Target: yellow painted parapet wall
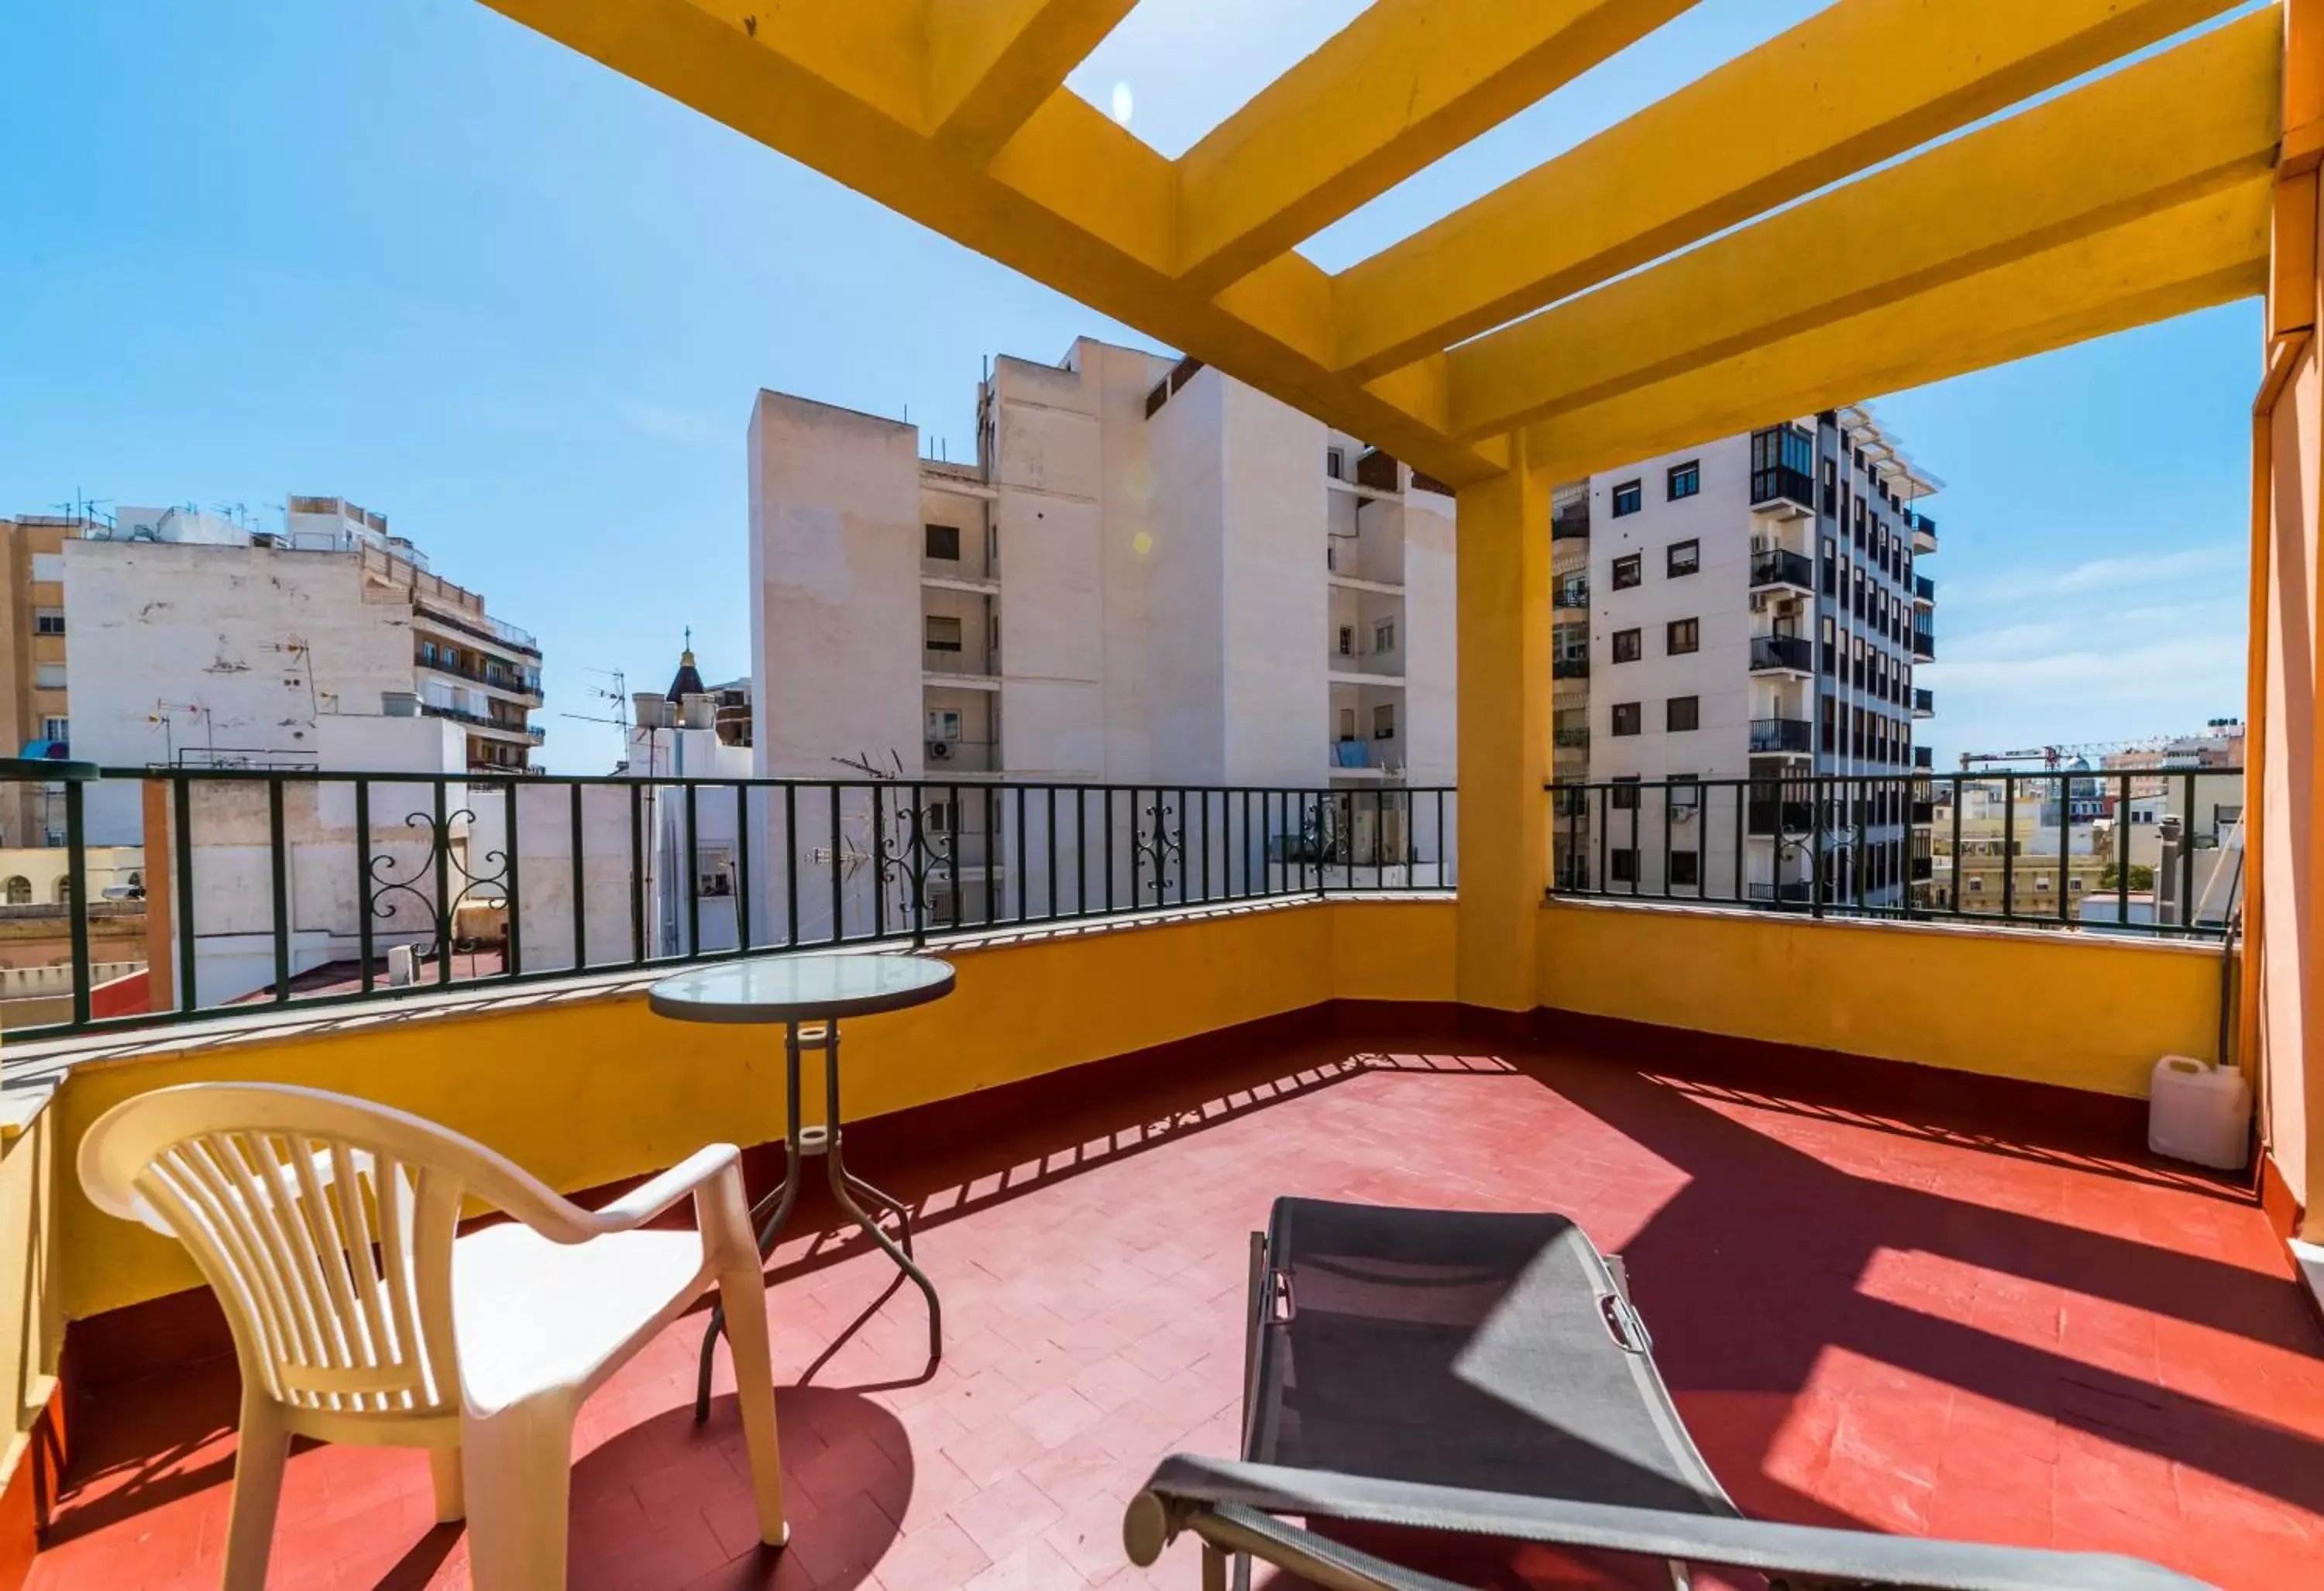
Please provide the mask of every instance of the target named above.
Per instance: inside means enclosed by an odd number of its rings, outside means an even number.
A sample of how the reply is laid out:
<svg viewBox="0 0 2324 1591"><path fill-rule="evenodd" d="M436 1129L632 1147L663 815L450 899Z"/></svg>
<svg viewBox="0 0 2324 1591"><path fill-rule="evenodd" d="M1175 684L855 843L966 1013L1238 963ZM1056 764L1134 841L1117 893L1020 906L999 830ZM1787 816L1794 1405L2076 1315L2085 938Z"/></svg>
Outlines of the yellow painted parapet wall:
<svg viewBox="0 0 2324 1591"><path fill-rule="evenodd" d="M2165 1053L2212 1058L2218 1046L2218 948L2025 930L1984 931L1945 925L1860 923L1685 908L1551 903L1544 908L1539 939L1542 1003L1552 1007L1711 1033L2049 1083L2119 1096L2144 1097L2153 1062Z"/></svg>
<svg viewBox="0 0 2324 1591"><path fill-rule="evenodd" d="M570 1191L659 1170L707 1141L769 1142L781 1136L779 1054L765 1029L679 1025L653 1017L637 989L573 998L540 985L451 1011L337 1014L332 1024L225 1044L157 1039L153 1052L85 1066L69 1077L48 1115L60 1167L54 1226L42 1241L62 1314L77 1320L197 1284L193 1268L171 1241L99 1214L80 1197L69 1156L90 1121L122 1098L171 1083L226 1079L277 1081L363 1095L445 1122ZM2126 1094L2142 1092L2146 1067L2163 1051L2210 1052L2217 961L2202 951L2073 937L1818 923L1766 915L1551 905L1541 910L1542 1002L1568 1010ZM1441 898L1293 903L1184 918L1027 933L941 949L961 974L955 994L930 1007L848 1023L844 1039L850 1118L885 1114L1342 999L1449 1003L1455 993L1455 907Z"/></svg>

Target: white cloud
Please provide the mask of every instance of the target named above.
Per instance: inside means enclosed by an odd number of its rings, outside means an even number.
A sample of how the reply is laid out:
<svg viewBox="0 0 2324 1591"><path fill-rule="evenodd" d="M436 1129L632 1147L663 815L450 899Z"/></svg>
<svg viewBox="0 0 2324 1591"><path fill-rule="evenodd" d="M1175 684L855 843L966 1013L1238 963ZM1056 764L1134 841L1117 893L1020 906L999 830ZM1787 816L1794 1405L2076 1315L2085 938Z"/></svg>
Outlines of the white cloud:
<svg viewBox="0 0 2324 1591"><path fill-rule="evenodd" d="M1969 602L1994 605L2017 605L2110 592L2151 588L2216 576L2240 576L2246 556L2241 547L2216 543L2172 551L2092 559L2063 569L2017 568L1965 580L1938 580L1939 606Z"/></svg>
<svg viewBox="0 0 2324 1591"><path fill-rule="evenodd" d="M2239 566L2243 558L2236 548L2222 546L2191 547L2173 553L2100 559L2080 564L2055 580L2054 590L2065 593L2084 593L2163 584L2198 575L2224 572Z"/></svg>

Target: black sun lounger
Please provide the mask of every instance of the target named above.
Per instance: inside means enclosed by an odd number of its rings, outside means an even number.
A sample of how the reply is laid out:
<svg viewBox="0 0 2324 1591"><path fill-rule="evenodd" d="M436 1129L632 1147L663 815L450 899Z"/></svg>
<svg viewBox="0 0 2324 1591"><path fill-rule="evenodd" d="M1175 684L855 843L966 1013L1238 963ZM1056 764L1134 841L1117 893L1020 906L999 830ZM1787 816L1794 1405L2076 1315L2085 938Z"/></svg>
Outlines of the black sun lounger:
<svg viewBox="0 0 2324 1591"><path fill-rule="evenodd" d="M1205 1591L1224 1587L1230 1555L1265 1560L1331 1591L1460 1591L1453 1583L1325 1534L1332 1522L1663 1560L1681 1587L1692 1565L1757 1571L1777 1586L1917 1587L1935 1591L2194 1591L2201 1583L2132 1558L1997 1547L1757 1522L1740 1515L1691 1440L1653 1361L1651 1342L1614 1269L1574 1223L1562 1216L1421 1210L1284 1198L1254 1243L1242 1461L1177 1454L1160 1464L1127 1513L1124 1542L1134 1562L1148 1566L1181 1531L1203 1539Z"/></svg>

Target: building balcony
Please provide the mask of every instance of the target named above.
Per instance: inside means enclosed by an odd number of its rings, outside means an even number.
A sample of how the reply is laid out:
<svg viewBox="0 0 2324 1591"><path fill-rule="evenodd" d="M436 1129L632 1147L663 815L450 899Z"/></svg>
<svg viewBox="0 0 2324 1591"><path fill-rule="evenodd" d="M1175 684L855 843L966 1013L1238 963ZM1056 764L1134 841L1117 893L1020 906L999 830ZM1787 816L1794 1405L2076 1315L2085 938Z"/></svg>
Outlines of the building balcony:
<svg viewBox="0 0 2324 1591"><path fill-rule="evenodd" d="M1934 603L1934 582L1931 577L1917 575L1914 581L1914 601L1919 606L1932 607Z"/></svg>
<svg viewBox="0 0 2324 1591"><path fill-rule="evenodd" d="M1912 655L1916 661L1924 662L1933 661L1935 656L1933 634L1930 627L1916 620L1912 630Z"/></svg>
<svg viewBox="0 0 2324 1591"><path fill-rule="evenodd" d="M1557 582L1553 588L1554 607L1562 610L1587 610L1590 602L1590 589L1587 578L1570 577Z"/></svg>
<svg viewBox="0 0 2324 1591"><path fill-rule="evenodd" d="M1807 754L1812 749L1812 724L1805 719L1772 717L1753 720L1749 726L1748 750L1751 754Z"/></svg>
<svg viewBox="0 0 2324 1591"><path fill-rule="evenodd" d="M1553 729L1553 745L1554 749L1564 750L1587 749L1591 743L1591 731L1587 725L1557 727Z"/></svg>
<svg viewBox="0 0 2324 1591"><path fill-rule="evenodd" d="M970 865L997 922L925 925L959 982L938 1007L846 1022L850 1162L912 1213L915 1252L944 1301L944 1355L931 1362L923 1305L812 1181L766 1271L791 1538L781 1557L757 1547L728 1359L722 1354L707 1425L691 1413L701 1311L675 1320L586 1403L570 1480L574 1586L1120 1585L1122 1504L1167 1452L1238 1452L1249 1240L1278 1194L1451 1206L1563 1210L1618 1251L1683 1420L1749 1512L1783 1520L2133 1551L2223 1586L2301 1584L2324 1522L2321 1348L2264 1209L2243 1187L2149 1155L2138 1092L2159 1047L2200 1053L2216 1020L2217 957L2123 940L1818 920L1807 883L1738 880L1752 910L1665 910L1558 897L1532 906L1538 1015L1462 1011L1457 905L1425 791L1114 792L1115 814L1161 812L1182 842L1118 853L1116 893L1086 916L1007 868ZM284 1011L256 1004L192 1024L10 1043L0 1237L19 1257L0 1343L22 1379L43 1482L5 1525L30 1591L214 1582L232 1488L236 1372L217 1306L175 1246L93 1209L72 1182L80 1136L101 1108L134 1092L233 1074L364 1092L476 1138L593 1208L704 1142L741 1141L754 1194L779 1178L783 1128L762 1030L672 1027L650 1013L626 943L593 974L549 937L571 896L508 911L523 936L423 964L427 988L362 992L304 980ZM291 1453L271 1584L465 1584L463 1527L433 1524L423 1454L304 1442ZM509 796L543 823L522 847L531 888L576 790L613 815L598 865L628 867L630 792L549 777ZM1552 831L1561 891L1620 896L1625 812ZM830 787L767 786L767 814L818 813ZM953 820L1013 845L1015 804ZM1102 811L1095 788L1026 786L1035 799ZM1253 847L1232 814L1282 805ZM708 817L735 787L706 782L687 810ZM1179 1545L1162 1584L1194 1584L1194 1552ZM889 801L927 801L926 786L885 784ZM749 887L696 903L732 915ZM780 911L751 943L781 949ZM626 935L631 894L605 893Z"/></svg>
<svg viewBox="0 0 2324 1591"><path fill-rule="evenodd" d="M1915 718L1929 718L1934 715L1933 691L1926 687L1914 687L1913 694L1913 713Z"/></svg>
<svg viewBox="0 0 2324 1591"><path fill-rule="evenodd" d="M1749 585L1753 591L1787 587L1812 596L1814 589L1814 571L1812 563L1806 556L1787 549L1776 548L1753 553L1750 565Z"/></svg>
<svg viewBox="0 0 2324 1591"><path fill-rule="evenodd" d="M1571 501L1554 505L1552 514L1552 541L1586 540L1591 534L1590 502L1586 492L1576 495Z"/></svg>
<svg viewBox="0 0 2324 1591"><path fill-rule="evenodd" d="M1775 635L1759 635L1750 639L1749 668L1754 673L1780 672L1812 674L1814 663L1813 643L1804 637Z"/></svg>
<svg viewBox="0 0 2324 1591"><path fill-rule="evenodd" d="M1939 547L1936 522L1929 516L1914 510L1906 510L1904 519L1913 537L1913 549L1916 556L1935 553Z"/></svg>
<svg viewBox="0 0 2324 1591"><path fill-rule="evenodd" d="M1564 655L1553 658L1552 673L1554 680L1585 680L1590 677L1591 667L1589 658L1585 655Z"/></svg>
<svg viewBox="0 0 2324 1591"><path fill-rule="evenodd" d="M519 673L505 669L471 666L440 652L431 656L424 649L415 655L415 663L420 668L470 683L478 684L535 706L542 701L542 685L537 668Z"/></svg>
<svg viewBox="0 0 2324 1591"><path fill-rule="evenodd" d="M537 744L545 741L545 728L519 722L509 722L486 713L481 713L422 700L419 706L423 715L450 720L477 729Z"/></svg>

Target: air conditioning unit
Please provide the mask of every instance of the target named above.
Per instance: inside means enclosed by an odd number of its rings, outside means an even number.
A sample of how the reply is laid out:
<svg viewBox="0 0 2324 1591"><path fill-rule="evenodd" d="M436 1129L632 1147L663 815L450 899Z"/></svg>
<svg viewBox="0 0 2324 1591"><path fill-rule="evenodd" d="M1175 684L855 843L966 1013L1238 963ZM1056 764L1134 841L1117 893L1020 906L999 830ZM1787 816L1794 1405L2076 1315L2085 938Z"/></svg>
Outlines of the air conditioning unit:
<svg viewBox="0 0 2324 1591"><path fill-rule="evenodd" d="M927 742L926 750L928 760L940 762L951 759L954 752L953 741L938 740Z"/></svg>

